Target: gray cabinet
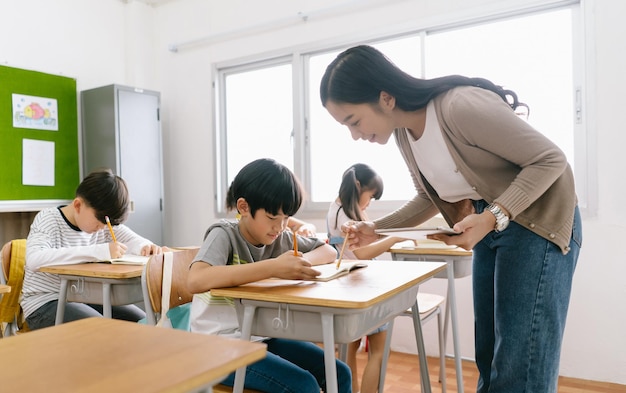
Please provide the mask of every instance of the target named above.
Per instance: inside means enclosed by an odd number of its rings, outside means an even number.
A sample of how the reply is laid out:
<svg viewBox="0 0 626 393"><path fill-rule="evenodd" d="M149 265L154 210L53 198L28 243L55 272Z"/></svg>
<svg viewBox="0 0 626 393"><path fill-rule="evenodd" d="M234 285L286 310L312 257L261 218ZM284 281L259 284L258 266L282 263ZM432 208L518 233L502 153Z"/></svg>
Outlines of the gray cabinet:
<svg viewBox="0 0 626 393"><path fill-rule="evenodd" d="M117 85L109 85L81 92L82 123L83 169L85 175L95 169L106 167L123 178L128 184L131 200L131 212L126 224L137 233L159 245L163 244L163 195L162 144L160 118L160 93L152 91Z"/></svg>

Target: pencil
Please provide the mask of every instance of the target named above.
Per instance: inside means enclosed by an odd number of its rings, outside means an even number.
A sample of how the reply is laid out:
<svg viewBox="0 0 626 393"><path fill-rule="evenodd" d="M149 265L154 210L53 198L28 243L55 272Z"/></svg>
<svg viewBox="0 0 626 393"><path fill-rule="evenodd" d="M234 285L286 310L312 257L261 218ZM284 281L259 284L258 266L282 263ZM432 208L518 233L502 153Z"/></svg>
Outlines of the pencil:
<svg viewBox="0 0 626 393"><path fill-rule="evenodd" d="M293 232L293 240L294 246L293 244L294 250L294 256L298 256L298 252L297 237L295 229Z"/></svg>
<svg viewBox="0 0 626 393"><path fill-rule="evenodd" d="M347 234L346 237L344 239L343 243L338 260L337 259L336 269L339 269L343 256L346 244L347 244Z"/></svg>
<svg viewBox="0 0 626 393"><path fill-rule="evenodd" d="M113 229L108 216L105 216L105 219L112 237L113 241L116 242L117 242Z"/></svg>

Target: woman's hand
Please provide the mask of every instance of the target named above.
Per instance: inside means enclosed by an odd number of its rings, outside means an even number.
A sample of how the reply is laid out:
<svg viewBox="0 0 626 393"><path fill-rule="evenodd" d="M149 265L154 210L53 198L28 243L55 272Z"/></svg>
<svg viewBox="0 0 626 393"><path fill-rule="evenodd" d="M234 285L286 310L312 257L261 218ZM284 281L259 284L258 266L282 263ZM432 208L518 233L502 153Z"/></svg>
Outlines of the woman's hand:
<svg viewBox="0 0 626 393"><path fill-rule="evenodd" d="M462 234L456 235L446 235L440 234L427 236L429 239L438 240L450 245L456 245L465 249L470 250L488 234L495 228L495 217L490 211L484 211L480 214L471 214L467 216L459 222L454 225L453 229Z"/></svg>
<svg viewBox="0 0 626 393"><path fill-rule="evenodd" d="M342 232L346 234L347 245L351 250L365 246L379 239L379 235L375 233L375 226L373 222L369 221L348 221L341 226Z"/></svg>

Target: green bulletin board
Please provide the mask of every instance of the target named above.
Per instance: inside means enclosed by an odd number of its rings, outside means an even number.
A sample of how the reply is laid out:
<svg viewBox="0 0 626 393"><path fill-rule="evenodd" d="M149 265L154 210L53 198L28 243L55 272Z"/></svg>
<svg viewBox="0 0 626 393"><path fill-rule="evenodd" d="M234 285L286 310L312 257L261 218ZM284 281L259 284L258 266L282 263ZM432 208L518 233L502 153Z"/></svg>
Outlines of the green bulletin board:
<svg viewBox="0 0 626 393"><path fill-rule="evenodd" d="M79 164L77 104L76 79L4 66L0 66L0 208L4 205L18 206L22 203L27 205L29 201L54 200L69 200L74 198L75 190L80 181Z"/></svg>

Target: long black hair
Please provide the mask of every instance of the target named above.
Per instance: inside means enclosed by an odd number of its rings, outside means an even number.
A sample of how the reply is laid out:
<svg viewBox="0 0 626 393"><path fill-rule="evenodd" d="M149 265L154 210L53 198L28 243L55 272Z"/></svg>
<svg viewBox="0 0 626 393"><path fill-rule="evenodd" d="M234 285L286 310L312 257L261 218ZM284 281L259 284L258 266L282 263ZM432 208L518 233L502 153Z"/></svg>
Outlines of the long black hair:
<svg viewBox="0 0 626 393"><path fill-rule="evenodd" d="M373 191L373 198L377 200L382 196L384 186L382 178L368 165L361 163L356 163L348 168L343 174L339 192L339 197L341 208L349 218L353 220L362 221L364 218L359 205L360 198L362 193L368 191ZM335 219L335 229L337 226L337 218L339 213L338 209Z"/></svg>
<svg viewBox="0 0 626 393"><path fill-rule="evenodd" d="M329 102L357 104L368 103L373 104L378 103L381 91L385 91L395 98L397 107L404 111L413 111L423 108L436 96L457 86L474 86L483 88L494 92L510 105L513 110L520 106L529 109L527 105L519 102L517 96L513 91L504 89L488 80L483 78L473 78L457 75L452 75L430 79L422 79L416 78L401 70L383 54L375 48L365 45L360 45L348 49L341 53L328 66L322 78L320 88L320 95L323 107Z"/></svg>

